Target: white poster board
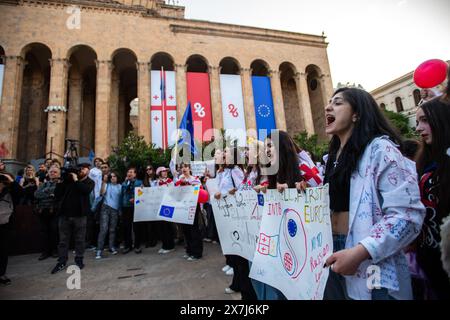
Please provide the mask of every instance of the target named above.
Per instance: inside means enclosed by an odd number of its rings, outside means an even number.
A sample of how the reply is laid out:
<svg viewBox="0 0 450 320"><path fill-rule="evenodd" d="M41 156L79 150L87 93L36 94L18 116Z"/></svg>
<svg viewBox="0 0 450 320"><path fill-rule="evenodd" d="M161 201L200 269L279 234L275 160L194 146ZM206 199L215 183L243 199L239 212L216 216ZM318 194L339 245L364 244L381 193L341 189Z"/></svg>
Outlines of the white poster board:
<svg viewBox="0 0 450 320"><path fill-rule="evenodd" d="M215 161L213 160L210 160L206 161L191 161L191 166L192 176L197 177L203 177L206 169L210 172L211 176L215 176Z"/></svg>
<svg viewBox="0 0 450 320"><path fill-rule="evenodd" d="M296 189L288 189L282 194L275 190L270 190L265 194L260 228L258 242L250 272L250 277L279 289L290 300L318 300L322 299L329 272L328 268L323 267L326 260L333 252L333 247L329 206L328 185L323 187L308 188L305 193L298 193Z"/></svg>
<svg viewBox="0 0 450 320"><path fill-rule="evenodd" d="M178 187L172 186L163 188L165 189L159 209L157 214L158 220L162 220L166 221L192 225L194 221L198 198L199 195L200 185L194 186L184 186Z"/></svg>
<svg viewBox="0 0 450 320"><path fill-rule="evenodd" d="M257 244L259 232L259 226L261 218L260 211L258 208L258 194L253 190L247 191L241 191L237 192L233 195L228 195L218 200L214 198L214 193L210 191L210 202L212 206L215 220L222 250L224 254L238 255L252 262Z"/></svg>
<svg viewBox="0 0 450 320"><path fill-rule="evenodd" d="M134 218L134 222L153 221L161 220L157 217L159 210L166 187L139 187L135 189L135 199Z"/></svg>

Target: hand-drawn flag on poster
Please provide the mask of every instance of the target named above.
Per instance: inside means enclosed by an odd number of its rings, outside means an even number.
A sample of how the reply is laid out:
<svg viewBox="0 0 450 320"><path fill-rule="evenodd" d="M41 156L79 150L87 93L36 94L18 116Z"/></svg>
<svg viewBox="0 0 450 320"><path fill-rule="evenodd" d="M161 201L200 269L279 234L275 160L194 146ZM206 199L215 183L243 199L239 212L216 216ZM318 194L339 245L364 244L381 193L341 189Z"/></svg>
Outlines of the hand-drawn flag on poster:
<svg viewBox="0 0 450 320"><path fill-rule="evenodd" d="M156 71L152 70L151 73L151 112L152 142L157 146L165 149L177 142L172 138L177 136L173 134L177 129L177 123L176 110L177 106L176 101L176 93L175 72L162 70Z"/></svg>
<svg viewBox="0 0 450 320"><path fill-rule="evenodd" d="M204 135L207 130L212 128L212 115L211 108L210 87L209 74L207 73L187 72L187 101L191 103L192 112L194 123L194 127L195 139L199 141L207 141L211 140L211 133ZM199 125L199 124L201 124L201 130Z"/></svg>
<svg viewBox="0 0 450 320"><path fill-rule="evenodd" d="M256 124L258 133L258 140L264 140L267 134L271 133L271 130L276 129L276 125L274 111L272 95L270 81L270 77L260 76L252 76L252 80L254 103L256 120ZM265 129L266 133L261 130Z"/></svg>
<svg viewBox="0 0 450 320"><path fill-rule="evenodd" d="M237 140L239 146L246 146L246 127L244 110L241 77L240 75L220 74L220 83L222 103L223 123L224 128L226 131L226 135L231 137L232 140Z"/></svg>
<svg viewBox="0 0 450 320"><path fill-rule="evenodd" d="M166 206L162 205L160 209L159 216L170 218L172 218L174 213L175 208L170 206Z"/></svg>

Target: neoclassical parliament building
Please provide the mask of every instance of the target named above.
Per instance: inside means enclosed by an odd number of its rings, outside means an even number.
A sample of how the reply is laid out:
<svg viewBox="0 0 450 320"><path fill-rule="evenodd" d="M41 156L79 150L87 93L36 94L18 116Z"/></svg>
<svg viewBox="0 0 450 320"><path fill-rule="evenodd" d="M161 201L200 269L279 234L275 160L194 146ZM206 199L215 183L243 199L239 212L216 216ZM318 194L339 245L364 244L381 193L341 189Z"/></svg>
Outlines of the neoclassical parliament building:
<svg viewBox="0 0 450 320"><path fill-rule="evenodd" d="M107 157L132 129L148 141L162 147L169 146L173 140L169 135L179 124L188 105L192 108L193 119L202 123L201 133L210 128L281 129L293 135L304 130L325 139L324 122L324 107L333 90L327 54L327 43L324 35L314 35L203 21L185 19L185 8L158 0L0 0L0 93L0 157L24 162L45 157L50 152L63 155L66 139L79 140L81 156L86 156L92 149L98 157Z"/></svg>

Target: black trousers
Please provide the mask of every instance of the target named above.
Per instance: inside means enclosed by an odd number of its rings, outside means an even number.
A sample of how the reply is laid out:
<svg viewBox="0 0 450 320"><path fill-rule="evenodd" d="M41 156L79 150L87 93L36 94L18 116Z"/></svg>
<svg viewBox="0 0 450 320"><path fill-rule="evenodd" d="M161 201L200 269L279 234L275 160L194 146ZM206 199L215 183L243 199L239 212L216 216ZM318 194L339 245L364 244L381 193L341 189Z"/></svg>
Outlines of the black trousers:
<svg viewBox="0 0 450 320"><path fill-rule="evenodd" d="M145 239L145 235L148 222L133 222L134 240L134 247L136 248L140 248ZM134 208L133 210L133 218L134 216Z"/></svg>
<svg viewBox="0 0 450 320"><path fill-rule="evenodd" d="M174 248L175 246L174 238L175 236L175 226L173 223L165 221L161 221L159 225L160 232L162 243L162 249L166 250L170 250Z"/></svg>
<svg viewBox="0 0 450 320"><path fill-rule="evenodd" d="M40 229L41 233L42 243L42 253L44 254L51 255L57 251L58 241L58 218L56 214L53 210L49 209L43 209L39 214Z"/></svg>
<svg viewBox="0 0 450 320"><path fill-rule="evenodd" d="M197 209L195 214L194 223L195 224L191 225L183 224L183 230L186 246L186 251L187 255L192 256L196 258L201 258L203 251L203 238L199 224L199 219L200 219L199 215L201 214L200 209L198 204Z"/></svg>
<svg viewBox="0 0 450 320"><path fill-rule="evenodd" d="M134 208L132 207L123 207L122 210L122 227L123 235L124 247L127 248L132 248L132 232L133 224L134 212Z"/></svg>
<svg viewBox="0 0 450 320"><path fill-rule="evenodd" d="M207 203L205 203L203 207L206 210L207 214L207 220L208 220L206 232L206 237L214 241L219 241L219 239L212 208L211 204Z"/></svg>
<svg viewBox="0 0 450 320"><path fill-rule="evenodd" d="M8 239L9 229L8 224L3 224L5 225L0 225L0 277L5 275L8 263Z"/></svg>
<svg viewBox="0 0 450 320"><path fill-rule="evenodd" d="M58 261L61 263L66 263L68 259L69 244L72 234L75 241L75 249L76 253L75 260L83 259L85 249L86 231L86 217L72 217L60 216L58 225L59 229L59 234L60 240L58 248L59 257Z"/></svg>
<svg viewBox="0 0 450 320"><path fill-rule="evenodd" d="M159 239L160 227L159 221L151 221L149 222L145 222L145 238L146 246L149 247L155 247Z"/></svg>
<svg viewBox="0 0 450 320"><path fill-rule="evenodd" d="M234 273L232 283L229 288L233 290L241 293L241 300L257 300L257 297L251 282L249 275L250 270L248 261L244 258L236 255L231 255L230 257Z"/></svg>

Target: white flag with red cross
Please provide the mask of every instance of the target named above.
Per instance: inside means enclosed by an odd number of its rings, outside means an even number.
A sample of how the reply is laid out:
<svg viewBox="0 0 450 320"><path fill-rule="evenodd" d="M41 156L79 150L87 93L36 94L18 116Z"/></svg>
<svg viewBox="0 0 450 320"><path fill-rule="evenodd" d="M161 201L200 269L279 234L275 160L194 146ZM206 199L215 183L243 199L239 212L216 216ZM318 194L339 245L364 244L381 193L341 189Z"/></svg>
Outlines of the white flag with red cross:
<svg viewBox="0 0 450 320"><path fill-rule="evenodd" d="M176 84L175 79L176 75L174 71L167 71L163 70L157 71L151 71L151 116L152 142L158 147L165 149L176 143L176 138L173 133L177 131L177 120L176 111L177 107L176 92Z"/></svg>

